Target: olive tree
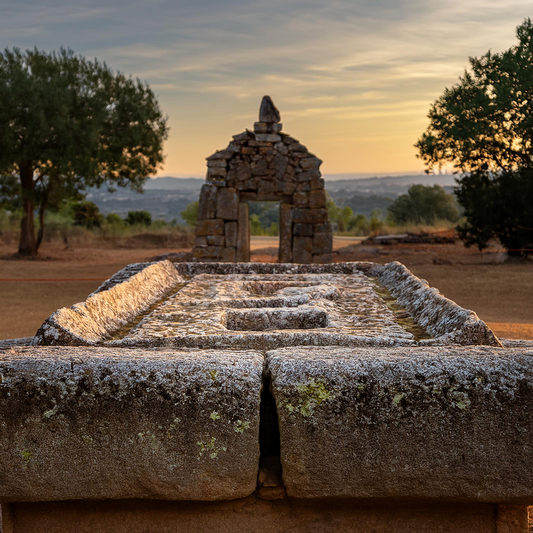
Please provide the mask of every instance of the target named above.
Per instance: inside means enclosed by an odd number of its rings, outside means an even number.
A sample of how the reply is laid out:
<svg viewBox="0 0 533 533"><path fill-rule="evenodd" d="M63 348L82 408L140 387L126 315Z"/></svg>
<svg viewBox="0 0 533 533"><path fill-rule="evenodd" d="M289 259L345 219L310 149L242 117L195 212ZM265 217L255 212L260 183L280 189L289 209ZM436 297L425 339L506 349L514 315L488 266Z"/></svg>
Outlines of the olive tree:
<svg viewBox="0 0 533 533"><path fill-rule="evenodd" d="M163 161L162 147L168 133L167 122L151 89L146 83L111 70L105 64L76 55L70 50L61 49L57 52L47 53L36 49L23 52L16 48L0 53L0 170L0 189L5 196L17 197L23 208L19 249L21 255L36 255L44 233L44 215L47 208L58 204L67 199L80 199L80 194L88 187L107 185L110 189L128 186L140 192L145 180L158 169ZM40 220L39 233L35 233L34 212L37 208Z"/></svg>

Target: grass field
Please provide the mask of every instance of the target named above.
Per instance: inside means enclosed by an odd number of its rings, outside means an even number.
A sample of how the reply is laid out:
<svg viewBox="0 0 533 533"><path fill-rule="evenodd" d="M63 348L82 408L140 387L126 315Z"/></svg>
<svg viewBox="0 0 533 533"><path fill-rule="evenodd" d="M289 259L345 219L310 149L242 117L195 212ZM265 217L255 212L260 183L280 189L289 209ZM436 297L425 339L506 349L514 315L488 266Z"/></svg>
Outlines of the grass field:
<svg viewBox="0 0 533 533"><path fill-rule="evenodd" d="M340 251L335 260L362 260L383 263L396 260L401 261L417 275L436 287L445 295L465 307L472 309L493 328L496 334L503 337L533 339L533 261L525 261L489 264L499 257L497 253L481 254L460 245L401 245L374 247L361 244L361 238L335 237L333 248ZM153 247L117 248L99 246L95 243L67 247L58 243L45 243L41 252L47 259L34 261L0 260L0 339L32 336L48 315L57 309L83 300L107 278L128 263L149 260L160 254L178 251L174 248L160 247L153 243ZM252 261L274 261L278 240L272 237L252 237ZM15 244L0 245L0 257L15 252Z"/></svg>

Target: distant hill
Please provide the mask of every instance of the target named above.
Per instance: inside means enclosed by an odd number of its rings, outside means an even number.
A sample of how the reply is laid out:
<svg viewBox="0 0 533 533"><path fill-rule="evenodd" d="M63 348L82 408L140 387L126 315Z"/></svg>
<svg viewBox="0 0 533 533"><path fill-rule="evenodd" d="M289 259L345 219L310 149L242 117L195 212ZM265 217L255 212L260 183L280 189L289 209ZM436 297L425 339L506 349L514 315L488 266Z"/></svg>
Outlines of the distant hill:
<svg viewBox="0 0 533 533"><path fill-rule="evenodd" d="M141 194L125 189L118 189L113 194L104 189L90 189L87 195L87 199L96 203L104 215L113 212L125 217L130 210L148 210L154 219L160 218L170 221L175 218L179 223L184 223L180 214L189 203L198 200L201 187L206 181L201 178L158 177L147 181L144 186L145 192ZM333 179L333 176L326 176L326 189L336 203L342 206L350 206L356 214L369 215L374 208L385 210L396 197L407 192L410 185L415 184L433 185L438 183L451 193L455 184L454 175L416 175L344 179Z"/></svg>

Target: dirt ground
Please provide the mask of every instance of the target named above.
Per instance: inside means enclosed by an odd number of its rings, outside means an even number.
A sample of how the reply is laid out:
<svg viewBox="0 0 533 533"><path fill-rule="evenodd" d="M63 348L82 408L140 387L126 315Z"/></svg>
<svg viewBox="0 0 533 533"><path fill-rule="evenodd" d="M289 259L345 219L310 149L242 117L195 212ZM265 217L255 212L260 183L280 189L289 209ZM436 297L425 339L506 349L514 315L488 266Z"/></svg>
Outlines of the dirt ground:
<svg viewBox="0 0 533 533"><path fill-rule="evenodd" d="M493 249L483 254L460 245L432 245L412 244L408 245L372 246L361 244L362 239L350 237L334 237L334 261L369 261L384 263L396 260L402 262L418 276L425 279L445 295L463 306L474 310L500 337L533 339L533 261L502 262L501 250ZM45 319L58 308L82 301L106 279L128 263L144 261L169 252L186 251L164 248L152 248L114 249L91 246L66 248L63 244L45 244L41 251L44 259L35 261L0 260L0 339L32 336ZM252 237L252 261L276 261L278 239L270 237ZM0 244L0 258L15 252L14 247Z"/></svg>

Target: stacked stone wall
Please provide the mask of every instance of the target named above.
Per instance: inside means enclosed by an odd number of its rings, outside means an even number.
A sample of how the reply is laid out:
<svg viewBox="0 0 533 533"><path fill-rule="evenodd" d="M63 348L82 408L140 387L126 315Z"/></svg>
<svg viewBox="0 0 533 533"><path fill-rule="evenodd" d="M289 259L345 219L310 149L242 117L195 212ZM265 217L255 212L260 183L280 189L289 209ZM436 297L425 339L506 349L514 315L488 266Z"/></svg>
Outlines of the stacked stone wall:
<svg viewBox="0 0 533 533"><path fill-rule="evenodd" d="M249 261L249 201L280 200L280 241L279 262L310 263L326 263L331 261L332 233L326 206L326 194L320 170L321 161L296 139L280 131L282 126L279 122L255 122L254 132L248 130L233 137L226 149L218 151L207 158L207 177L200 194L198 218L193 256L196 261ZM263 113L263 104L260 119L272 119L272 115Z"/></svg>

